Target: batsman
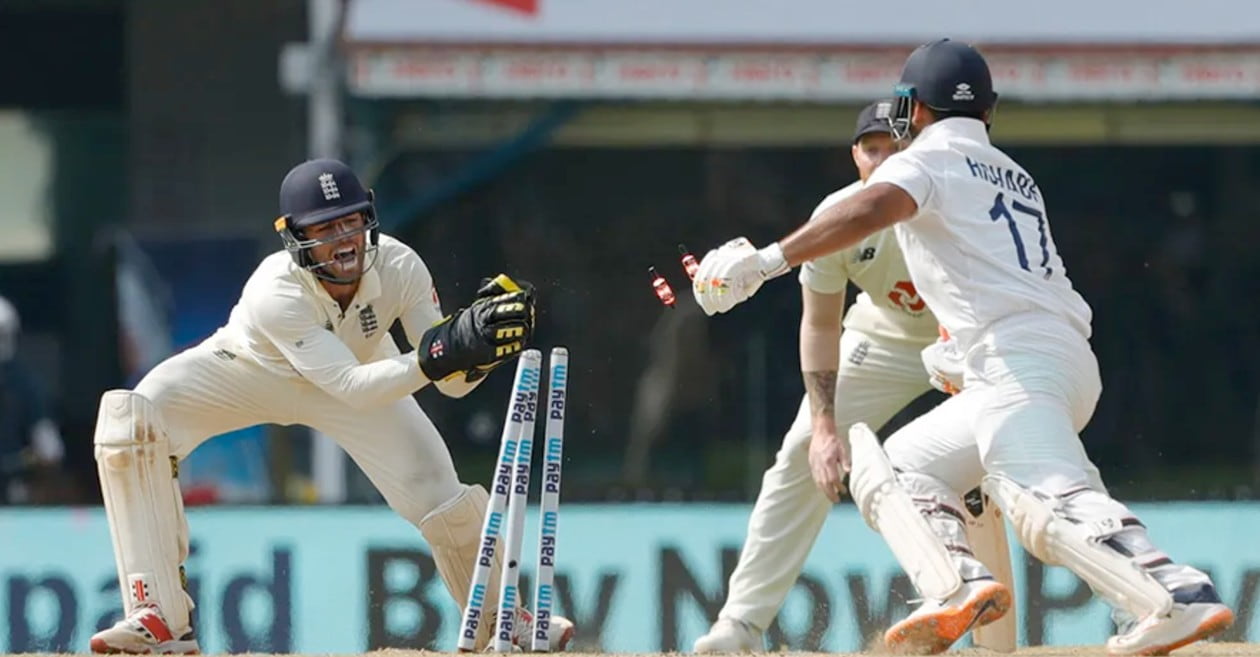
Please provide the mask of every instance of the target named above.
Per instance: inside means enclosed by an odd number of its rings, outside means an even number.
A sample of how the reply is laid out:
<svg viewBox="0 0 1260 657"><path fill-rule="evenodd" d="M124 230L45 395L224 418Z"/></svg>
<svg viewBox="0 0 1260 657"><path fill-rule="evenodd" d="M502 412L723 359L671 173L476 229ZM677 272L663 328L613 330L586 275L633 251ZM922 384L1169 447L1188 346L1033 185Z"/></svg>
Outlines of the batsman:
<svg viewBox="0 0 1260 657"><path fill-rule="evenodd" d="M530 286L501 275L483 282L469 306L443 316L430 271L412 248L380 232L373 195L344 163L321 158L298 164L280 184L280 216L274 224L285 248L265 258L250 277L226 324L203 342L160 363L131 390L110 390L102 396L94 441L100 481L113 542L125 617L90 639L92 653L195 653L199 651L182 566L189 553L189 531L178 483L178 463L211 436L258 424L305 425L332 437L367 475L393 510L418 528L430 547L441 578L460 609L466 603L488 495L484 487L460 483L444 440L411 394L431 383L447 396L462 397L479 385L494 368L515 357L528 345L534 328L535 294ZM553 616L549 635L552 650L562 650L574 633L571 621ZM532 635L529 611L518 609L516 640L523 647ZM402 355L389 333L397 319L415 351ZM489 599L484 608L494 611L498 599Z"/></svg>

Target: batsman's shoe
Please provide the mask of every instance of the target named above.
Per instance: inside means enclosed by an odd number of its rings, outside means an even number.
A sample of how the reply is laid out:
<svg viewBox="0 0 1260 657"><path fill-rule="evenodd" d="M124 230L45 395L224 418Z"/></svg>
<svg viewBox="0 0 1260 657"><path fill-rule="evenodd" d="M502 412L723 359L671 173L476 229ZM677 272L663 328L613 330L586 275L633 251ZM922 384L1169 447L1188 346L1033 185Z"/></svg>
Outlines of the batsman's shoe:
<svg viewBox="0 0 1260 657"><path fill-rule="evenodd" d="M693 652L703 654L726 653L756 653L765 651L764 640L761 631L752 625L737 619L723 617L718 619L707 633L696 640L693 645Z"/></svg>
<svg viewBox="0 0 1260 657"><path fill-rule="evenodd" d="M1222 603L1212 584L1204 583L1173 590L1173 610L1165 616L1149 616L1139 621L1126 631L1107 640L1107 652L1111 655L1166 655L1171 651L1219 633L1231 626L1234 620L1234 613Z"/></svg>
<svg viewBox="0 0 1260 657"><path fill-rule="evenodd" d="M935 654L943 652L970 630L993 622L1001 618L1011 608L1012 596L1008 588L995 580L983 579L963 583L961 588L946 600L927 600L905 619L885 632L884 641L890 651L901 654Z"/></svg>
<svg viewBox="0 0 1260 657"><path fill-rule="evenodd" d="M137 607L131 614L114 625L93 635L90 641L90 652L100 654L199 654L199 648L193 632L189 629L179 632L173 632L156 606L147 605Z"/></svg>

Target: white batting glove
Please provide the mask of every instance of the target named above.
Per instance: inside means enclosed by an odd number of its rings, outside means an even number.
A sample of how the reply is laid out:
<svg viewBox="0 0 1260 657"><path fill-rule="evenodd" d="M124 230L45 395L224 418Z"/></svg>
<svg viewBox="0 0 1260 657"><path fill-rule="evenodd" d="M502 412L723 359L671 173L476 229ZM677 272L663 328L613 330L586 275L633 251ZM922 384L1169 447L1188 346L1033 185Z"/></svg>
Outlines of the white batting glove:
<svg viewBox="0 0 1260 657"><path fill-rule="evenodd" d="M963 355L956 347L956 343L951 339L943 338L926 347L921 352L921 359L928 374L930 384L936 389L951 395L956 394L962 390L963 384Z"/></svg>
<svg viewBox="0 0 1260 657"><path fill-rule="evenodd" d="M708 316L726 312L754 295L764 281L787 272L789 268L777 243L760 250L755 249L746 238L740 237L732 240L717 249L709 251L702 260L693 280L693 294L697 303Z"/></svg>

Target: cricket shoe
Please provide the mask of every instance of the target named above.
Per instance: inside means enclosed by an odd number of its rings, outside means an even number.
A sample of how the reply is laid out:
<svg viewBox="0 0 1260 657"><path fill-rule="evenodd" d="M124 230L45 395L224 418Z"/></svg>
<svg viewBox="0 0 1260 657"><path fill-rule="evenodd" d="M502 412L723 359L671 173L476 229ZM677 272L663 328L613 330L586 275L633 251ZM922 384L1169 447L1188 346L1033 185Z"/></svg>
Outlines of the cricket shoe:
<svg viewBox="0 0 1260 657"><path fill-rule="evenodd" d="M534 625L534 615L527 609L518 606L515 610L515 620L511 629L511 640L513 651L532 652ZM548 651L553 652L564 651L572 639L575 633L575 627L572 621L565 617L552 614L547 627L547 635L549 644ZM497 625L492 631L483 652L494 652L494 637L497 630ZM498 614L490 614L489 618L496 618Z"/></svg>
<svg viewBox="0 0 1260 657"><path fill-rule="evenodd" d="M1166 615L1160 616L1152 615L1138 621L1121 634L1108 638L1106 651L1111 655L1166 655L1171 651L1219 633L1231 626L1234 620L1234 613L1221 601L1212 584L1202 583L1173 590L1173 609Z"/></svg>
<svg viewBox="0 0 1260 657"><path fill-rule="evenodd" d="M994 622L1007 613L1012 603L1012 595L1007 587L991 578L966 582L946 600L927 600L906 618L886 631L883 641L890 651L900 654L937 654L945 651L961 637L972 629Z"/></svg>
<svg viewBox="0 0 1260 657"><path fill-rule="evenodd" d="M157 607L152 605L143 605L135 608L129 615L112 626L93 635L90 640L90 651L97 654L199 654L199 647L191 628L178 634L173 632Z"/></svg>
<svg viewBox="0 0 1260 657"><path fill-rule="evenodd" d="M695 640L692 652L702 654L727 653L757 653L765 651L764 639L761 631L754 626L741 620L723 617L717 620L706 634Z"/></svg>

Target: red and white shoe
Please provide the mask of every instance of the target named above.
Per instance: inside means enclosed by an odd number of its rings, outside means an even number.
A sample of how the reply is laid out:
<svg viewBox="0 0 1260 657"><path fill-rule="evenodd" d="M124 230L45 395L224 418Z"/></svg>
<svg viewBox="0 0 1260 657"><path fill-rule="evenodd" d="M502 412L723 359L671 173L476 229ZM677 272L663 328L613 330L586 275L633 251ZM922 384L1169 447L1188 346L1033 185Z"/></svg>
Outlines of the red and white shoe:
<svg viewBox="0 0 1260 657"><path fill-rule="evenodd" d="M135 608L131 614L114 625L93 635L90 641L91 652L98 654L199 654L199 647L191 628L174 633L156 606L146 605Z"/></svg>
<svg viewBox="0 0 1260 657"><path fill-rule="evenodd" d="M548 628L549 652L565 651L575 633L575 627L572 621L562 616L552 615ZM513 645L518 649L525 652L532 652L532 647L534 620L534 616L528 609L516 607L516 620L513 627Z"/></svg>
<svg viewBox="0 0 1260 657"><path fill-rule="evenodd" d="M1223 631L1232 625L1235 615L1220 599L1214 588L1209 583L1173 590L1173 610L1167 616L1150 616L1134 624L1123 633L1109 638L1107 642L1108 655L1166 655L1173 650L1210 637Z"/></svg>
<svg viewBox="0 0 1260 657"><path fill-rule="evenodd" d="M1011 606L1012 598L1010 589L995 580L986 579L967 582L949 598L943 601L927 600L905 619L891 627L884 635L885 644L891 652L902 654L937 654L945 651L961 637L972 629L994 622L1007 613Z"/></svg>
<svg viewBox="0 0 1260 657"><path fill-rule="evenodd" d="M532 652L534 615L527 609L518 606L515 610L515 619L512 629L512 652ZM575 634L574 623L565 617L553 615L547 628L549 644L548 652L564 651ZM478 641L477 650L483 652L495 652L494 647L497 623L493 623L482 641ZM486 618L497 618L497 614L486 614Z"/></svg>

